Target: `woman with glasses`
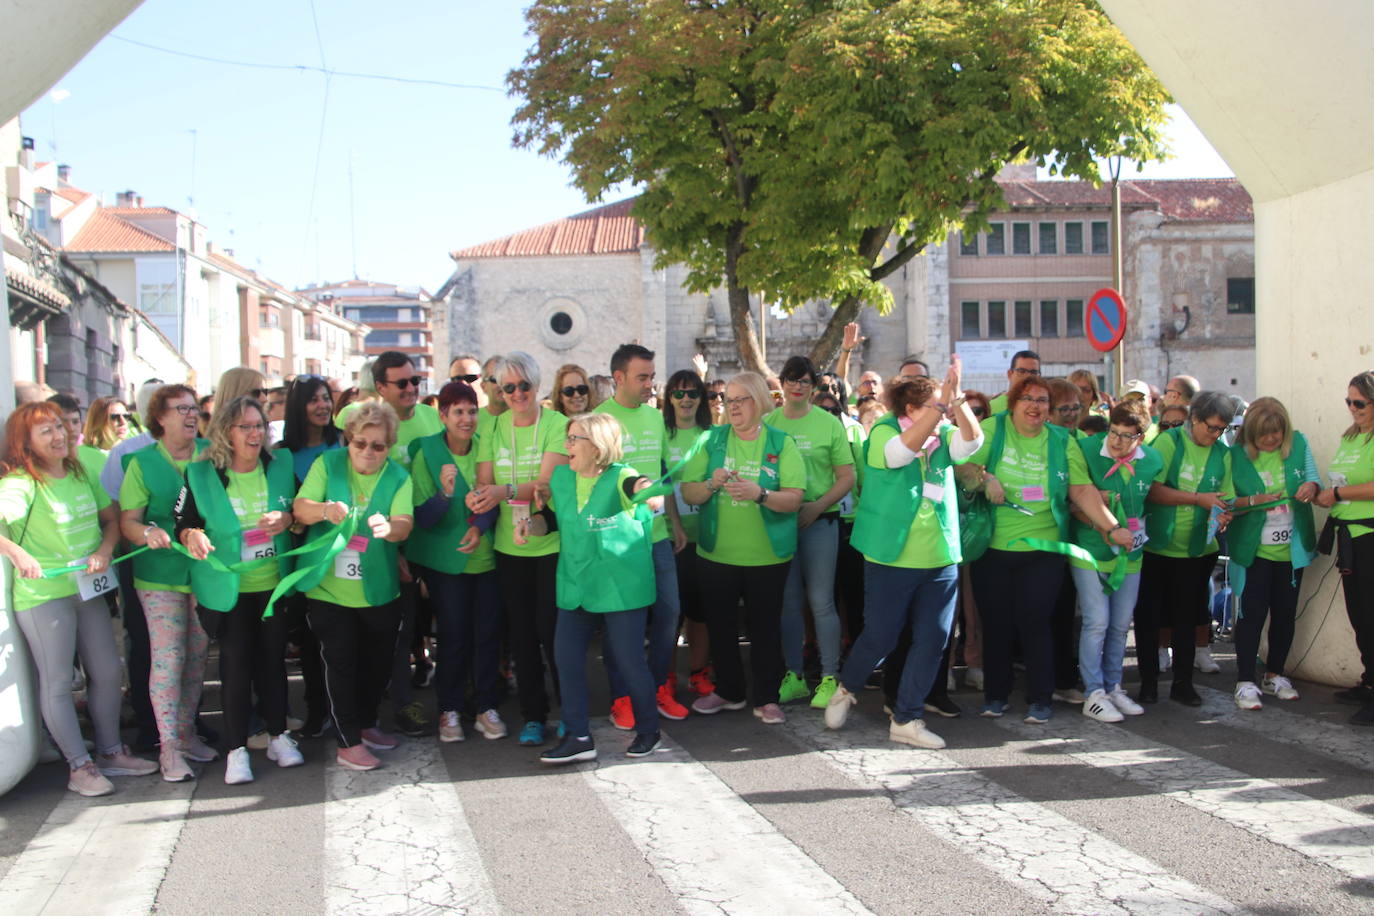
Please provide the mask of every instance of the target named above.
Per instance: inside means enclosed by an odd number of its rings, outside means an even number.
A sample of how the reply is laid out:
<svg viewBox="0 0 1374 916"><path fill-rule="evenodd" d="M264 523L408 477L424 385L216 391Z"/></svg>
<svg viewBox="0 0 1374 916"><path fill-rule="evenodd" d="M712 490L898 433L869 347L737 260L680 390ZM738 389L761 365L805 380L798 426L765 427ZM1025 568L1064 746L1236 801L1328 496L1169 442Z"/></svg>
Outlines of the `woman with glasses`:
<svg viewBox="0 0 1374 916"><path fill-rule="evenodd" d="M554 376L551 405L555 411L568 417L587 412L593 407L588 375L584 369L574 364L565 364L557 369Z"/></svg>
<svg viewBox="0 0 1374 916"><path fill-rule="evenodd" d="M1106 402L1099 389L1096 375L1088 369L1079 369L1069 373L1068 380L1077 390L1082 411L1081 416L1095 415L1107 418L1111 407Z"/></svg>
<svg viewBox="0 0 1374 916"><path fill-rule="evenodd" d="M550 703L545 681L545 663L557 685L554 643L559 535L555 532L519 543L514 539L515 521L528 517L538 484L547 484L555 467L568 462L564 438L568 419L553 409L541 408L537 398L541 370L533 357L521 351L513 351L500 358L492 369L509 410L497 417L489 437L479 439L477 457L477 485L467 496L467 507L478 514L499 507L494 541L496 564L506 610L522 715L525 721L518 739L522 745L535 746L544 743Z"/></svg>
<svg viewBox="0 0 1374 916"><path fill-rule="evenodd" d="M396 748L397 740L377 727L377 709L389 680L400 625L398 547L413 528L413 484L404 467L387 456L395 444L399 420L390 405L369 401L352 411L344 428L345 449L325 451L312 466L291 507L296 520L308 527L307 542L330 536L356 512L357 530L343 551L297 583L308 599L308 622L318 638L325 666L327 694L338 741L337 763L346 768L359 771L375 769L380 763L370 751Z"/></svg>
<svg viewBox="0 0 1374 916"><path fill-rule="evenodd" d="M1078 665L1084 685L1083 715L1100 722L1120 722L1125 715L1140 715L1145 711L1127 695L1122 685L1123 661L1131 618L1139 591L1145 537L1145 511L1148 494L1164 465L1158 453L1142 441L1151 421L1143 400L1131 398L1112 409L1107 433L1080 438L1077 443L1095 487L1132 536L1124 578L1113 588L1109 587L1110 576L1122 548L1108 543L1080 511L1075 510L1072 526L1073 542L1091 554L1101 567L1100 572L1078 558L1070 558L1070 570L1082 616L1082 627L1078 645Z"/></svg>
<svg viewBox="0 0 1374 916"><path fill-rule="evenodd" d="M1300 696L1284 673L1295 630L1297 604L1303 571L1316 555L1316 532L1311 504L1320 490L1320 479L1304 434L1293 429L1286 407L1273 397L1261 397L1250 405L1232 452L1237 509L1270 506L1264 510L1239 512L1227 532L1227 543L1231 564L1231 581L1242 603L1235 629L1237 676L1234 700L1239 709L1261 709L1261 692L1282 700L1296 700ZM1263 680L1255 677L1260 638L1267 617L1269 622L1267 659Z"/></svg>
<svg viewBox="0 0 1374 916"><path fill-rule="evenodd" d="M1339 700L1363 704L1350 720L1357 725L1374 725L1374 536L1374 441L1374 372L1362 372L1349 381L1345 401L1352 423L1344 432L1328 468L1329 489L1321 491L1316 498L1316 504L1331 511L1319 542L1324 553L1336 546L1336 563L1340 573L1348 617L1354 632L1364 671L1355 687L1336 692Z"/></svg>
<svg viewBox="0 0 1374 916"><path fill-rule="evenodd" d="M752 700L754 715L769 725L786 721L777 697L784 670L781 652L780 618L790 562L797 549L796 513L802 504L807 475L799 450L790 436L762 422L774 406L766 381L758 373L744 372L733 377L726 387L728 425L713 427L703 449L684 467L682 493L687 504L700 506L698 537L699 570L716 674L715 692L695 700L692 708L703 715L744 708L748 694L738 646L738 608L742 597L751 640Z"/></svg>
<svg viewBox="0 0 1374 916"><path fill-rule="evenodd" d="M701 600L697 550L699 506L688 504L682 497L682 485L679 481L673 489L681 524L687 539L687 545L675 554L680 601L684 619L684 631L689 647L689 686L699 696L709 695L715 689L708 670L710 647L705 610ZM706 395L706 386L695 370L678 370L668 379L662 406L670 468L682 461L695 443L713 425Z"/></svg>
<svg viewBox="0 0 1374 916"><path fill-rule="evenodd" d="M201 695L209 639L196 614L190 584L190 560L170 548L175 527L174 507L184 487L186 468L205 445L197 440L199 407L194 390L182 384L159 387L152 397L147 412L153 443L127 456L125 474L119 492L122 535L134 547L148 546L150 550L132 559L134 586L147 622L151 657L149 692L160 738L160 764L164 780L176 782L194 778L186 759L208 763L219 755L195 734L194 722Z"/></svg>
<svg viewBox="0 0 1374 916"><path fill-rule="evenodd" d="M707 392L707 400L712 419L712 426L726 425L727 421L725 406L725 392L726 384L725 380L717 378L708 383Z"/></svg>
<svg viewBox="0 0 1374 916"><path fill-rule="evenodd" d="M83 432L83 443L78 447L76 456L85 469L90 480L98 480L109 451L116 444L131 435L130 410L123 401L114 397L101 397L93 401L88 411Z"/></svg>
<svg viewBox="0 0 1374 916"><path fill-rule="evenodd" d="M779 702L785 704L811 696L811 707L824 710L838 685L841 644L841 627L834 599L835 572L839 545L839 501L853 490L855 480L854 455L840 419L814 406L812 397L819 375L808 357L794 356L787 360L780 375L784 398L783 406L766 415L764 423L790 436L801 454L807 475L802 504L797 513L797 558L789 567L782 608L782 648L786 670L779 688ZM813 696L802 673L805 633L804 605L811 607L823 676Z"/></svg>
<svg viewBox="0 0 1374 916"><path fill-rule="evenodd" d="M1189 411L1187 406L1175 405L1163 408L1158 419L1157 430L1161 432L1176 428L1182 427L1187 421Z"/></svg>
<svg viewBox="0 0 1374 916"><path fill-rule="evenodd" d="M1054 699L1073 704L1083 703L1083 694L1078 688L1079 673L1078 654L1074 622L1078 607L1078 598L1074 576L1065 574L1061 583L1052 618L1055 683ZM1046 377L1045 381L1051 396L1049 423L1063 429L1071 440L1079 437L1078 424L1083 411L1078 387L1067 379Z"/></svg>
<svg viewBox="0 0 1374 916"><path fill-rule="evenodd" d="M971 577L983 625L985 717L1001 717L1007 710L1013 682L1013 644L1019 639L1026 670L1029 709L1024 721L1033 725L1049 721L1054 683L1051 617L1066 567L1063 555L1041 549L1041 543L1068 541L1071 502L1097 530L1118 546L1130 547L1130 535L1122 522L1107 509L1088 474L1083 457L1063 428L1049 423L1051 401L1048 383L1038 375L1016 376L1008 393L1009 410L983 421L984 443L970 461L986 468L983 484L995 509L992 539L986 553L972 565Z"/></svg>
<svg viewBox="0 0 1374 916"><path fill-rule="evenodd" d="M1138 702L1158 702L1158 628L1170 627L1174 657L1170 698L1189 706L1201 706L1201 698L1192 686L1196 627L1210 624L1209 582L1219 554L1216 536L1230 521L1229 504L1234 497L1231 451L1220 441L1232 418L1233 405L1227 394L1209 391L1199 393L1191 402L1188 424L1157 435L1152 443L1163 463L1163 475L1151 488L1146 523L1147 538L1139 599L1135 614L1135 637L1141 684Z"/></svg>
<svg viewBox="0 0 1374 916"><path fill-rule="evenodd" d="M244 396L220 404L211 421L208 447L186 468L186 485L176 506L176 532L179 542L199 561L213 553L222 563L259 562L240 573L219 571L206 562L192 563L190 579L200 621L209 638L218 640L222 704L227 747L225 782L231 785L253 781L247 741L254 696L270 738L266 757L283 768L301 765L304 761L286 727L287 685L284 658L289 616L283 612L263 617L271 592L291 567L290 559L281 556L291 548L289 529L293 521L289 507L297 489L290 453L266 448L267 418L258 402Z"/></svg>

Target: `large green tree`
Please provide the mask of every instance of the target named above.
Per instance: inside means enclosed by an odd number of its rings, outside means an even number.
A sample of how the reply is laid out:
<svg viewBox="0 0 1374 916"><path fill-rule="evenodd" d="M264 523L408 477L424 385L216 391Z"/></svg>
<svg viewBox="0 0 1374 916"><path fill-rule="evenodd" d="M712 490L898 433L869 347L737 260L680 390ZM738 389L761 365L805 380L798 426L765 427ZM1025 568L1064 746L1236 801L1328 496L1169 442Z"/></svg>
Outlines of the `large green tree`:
<svg viewBox="0 0 1374 916"><path fill-rule="evenodd" d="M741 362L763 370L750 293L789 309L809 300L829 299L836 309L811 354L818 365L830 364L845 326L865 303L885 312L893 302L881 280L958 225L975 232L1003 200L994 176L1007 163L1028 158L1063 174L1097 181L1096 157L1159 158L1166 91L1095 3L1084 0L538 0L526 13L535 45L507 82L523 101L514 118L516 144L562 158L589 201L626 182L643 189L633 213L645 225L661 265L683 263L691 289L704 292L724 283Z"/></svg>

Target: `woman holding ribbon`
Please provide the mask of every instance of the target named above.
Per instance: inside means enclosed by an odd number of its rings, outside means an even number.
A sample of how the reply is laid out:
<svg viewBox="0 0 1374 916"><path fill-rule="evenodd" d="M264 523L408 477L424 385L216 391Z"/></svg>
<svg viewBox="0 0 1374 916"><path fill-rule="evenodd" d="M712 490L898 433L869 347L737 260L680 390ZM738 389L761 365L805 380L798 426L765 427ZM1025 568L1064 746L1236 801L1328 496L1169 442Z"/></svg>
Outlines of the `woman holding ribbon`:
<svg viewBox="0 0 1374 916"><path fill-rule="evenodd" d="M399 624L398 544L406 539L413 526L413 484L407 471L387 455L395 444L399 420L389 404L368 401L351 411L343 429L346 448L326 451L315 462L295 498L292 511L297 521L308 526L307 543L333 537L333 546L319 554L302 555L296 588L306 593L309 623L320 643L326 671L327 692L339 744L337 763L352 770L371 770L380 764L370 749L390 750L398 741L377 727L377 708L389 680Z"/></svg>
<svg viewBox="0 0 1374 916"><path fill-rule="evenodd" d="M114 506L95 478L87 475L72 454L59 407L46 401L19 406L7 419L0 482L0 517L7 524L0 551L14 565L12 604L39 674L39 701L44 723L70 766L68 789L87 797L112 793L111 775L146 775L157 772L156 763L132 756L120 740L121 670L108 610L98 583L114 588L109 566L119 533ZM73 697L73 657L79 655L87 680L87 710L96 734L94 760L84 743Z"/></svg>
<svg viewBox="0 0 1374 916"><path fill-rule="evenodd" d="M219 755L195 734L194 721L201 695L209 640L196 614L190 584L191 559L173 548L174 508L185 484L185 470L206 444L198 439L199 407L193 388L178 384L159 387L149 402L147 427L154 443L125 456L125 473L119 492L121 532L129 544L151 548L132 559L135 590L141 603L148 626L151 657L149 693L160 737L160 764L164 780L176 782L194 778L186 759L206 763Z"/></svg>
<svg viewBox="0 0 1374 916"><path fill-rule="evenodd" d="M287 686L284 658L288 621L284 603L279 612L263 617L274 589L290 569L290 505L297 489L290 454L266 449L267 421L259 402L245 396L217 406L208 428L209 446L186 468L186 485L176 506L176 535L195 561L189 575L200 621L207 635L219 643L221 694L227 747L225 782L232 785L253 781L247 741L254 694L270 738L266 757L285 768L305 762L286 726Z"/></svg>
<svg viewBox="0 0 1374 916"><path fill-rule="evenodd" d="M1316 535L1311 503L1321 489L1316 467L1305 436L1293 428L1286 407L1274 397L1260 397L1250 405L1231 455L1236 493L1235 519L1228 529L1228 550L1232 564L1231 581L1241 599L1241 612L1235 628L1238 677L1233 700L1240 709L1261 709L1261 692L1283 700L1296 700L1300 696L1284 673L1287 656L1293 640L1298 599L1303 571L1315 557ZM1260 637L1267 616L1269 621L1267 658L1264 679L1257 681L1255 676Z"/></svg>

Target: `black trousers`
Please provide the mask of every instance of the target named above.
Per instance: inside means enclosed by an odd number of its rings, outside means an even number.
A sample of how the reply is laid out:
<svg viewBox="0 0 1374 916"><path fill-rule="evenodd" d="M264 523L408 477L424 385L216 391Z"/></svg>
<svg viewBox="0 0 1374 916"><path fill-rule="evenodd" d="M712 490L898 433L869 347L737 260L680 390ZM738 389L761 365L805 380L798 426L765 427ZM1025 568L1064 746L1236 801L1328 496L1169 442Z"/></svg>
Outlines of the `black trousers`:
<svg viewBox="0 0 1374 916"><path fill-rule="evenodd" d="M149 695L151 656L149 635L142 605L133 584L133 562L125 562L115 566L119 587L121 610L126 639L126 661L128 672L130 701L140 736L150 736L156 744L158 730Z"/></svg>
<svg viewBox="0 0 1374 916"><path fill-rule="evenodd" d="M393 657L400 626L400 612L396 600L377 607L348 607L311 599L308 603L308 620L319 641L330 713L334 720L341 748L360 744L362 729L374 726L377 720L377 709L390 677Z"/></svg>
<svg viewBox="0 0 1374 916"><path fill-rule="evenodd" d="M506 610L512 656L516 667L518 694L522 717L528 722L545 723L550 710L550 701L545 676L546 669L556 692L558 683L554 638L557 620L556 591L557 552L536 558L499 553L495 556Z"/></svg>
<svg viewBox="0 0 1374 916"><path fill-rule="evenodd" d="M1138 598L1134 616L1137 663L1143 685L1154 687L1158 679L1158 632L1161 627L1172 629L1173 667L1173 688L1191 687L1195 654L1195 633L1200 609L1210 621L1209 582L1219 554L1214 552L1198 557L1169 557L1145 551L1143 561Z"/></svg>
<svg viewBox="0 0 1374 916"><path fill-rule="evenodd" d="M1352 575L1342 576L1342 583L1348 616L1355 635L1364 671L1361 684L1374 686L1374 534L1367 534L1352 538L1353 556L1352 560L1353 570Z"/></svg>
<svg viewBox="0 0 1374 916"><path fill-rule="evenodd" d="M285 606L288 623L288 640L299 648L299 662L304 688L306 721L312 725L319 723L326 714L328 705L324 681L324 671L317 638L307 623L307 600L303 594L295 594L285 601L278 601L278 613Z"/></svg>
<svg viewBox="0 0 1374 916"><path fill-rule="evenodd" d="M720 563L700 557L698 562L715 674L716 692L727 701L738 702L746 699L745 675L739 648L739 602L743 599L750 644L750 664L752 679L752 705L758 707L777 702L784 666L781 648L781 612L790 561L768 566L738 566Z"/></svg>
<svg viewBox="0 0 1374 916"><path fill-rule="evenodd" d="M682 616L695 622L704 623L706 618L701 598L700 575L698 567L699 561L695 543L689 543L683 550L675 554L678 589Z"/></svg>
<svg viewBox="0 0 1374 916"><path fill-rule="evenodd" d="M413 702L414 690L411 680L411 655L413 638L415 633L420 596L418 578L409 582L399 581L400 596L395 605L399 620L399 630L393 653L392 665L387 688L393 709L398 711Z"/></svg>
<svg viewBox="0 0 1374 916"><path fill-rule="evenodd" d="M279 735L286 731L287 684L284 656L288 627L284 606L277 608L272 618L261 618L271 592L253 592L240 595L235 607L227 612L219 612L198 604L197 611L201 624L210 638L218 640L225 746L232 749L246 746L254 693L258 699L258 708L270 735Z"/></svg>
<svg viewBox="0 0 1374 916"><path fill-rule="evenodd" d="M835 592L838 606L843 608L843 620L847 628L850 644L857 640L863 628L865 601L864 576L864 559L862 554L849 543L854 522L841 519L839 533L839 551L837 559L835 582Z"/></svg>
<svg viewBox="0 0 1374 916"><path fill-rule="evenodd" d="M990 549L970 568L976 601L982 615L986 701L1008 701L1013 684L1013 646L1019 644L1026 669L1028 703L1049 706L1054 687L1054 666L1051 617L1067 565L1062 555L1036 551L1017 552Z"/></svg>
<svg viewBox="0 0 1374 916"><path fill-rule="evenodd" d="M1294 637L1296 612L1303 570L1294 570L1290 562L1279 562L1256 557L1246 572L1245 588L1241 596L1241 615L1235 626L1234 635L1237 657L1237 682L1248 681L1257 683L1256 664L1261 633L1267 617L1269 621L1269 642L1265 670L1278 675L1284 675L1287 657Z"/></svg>
<svg viewBox="0 0 1374 916"><path fill-rule="evenodd" d="M1076 688L1079 680L1078 641L1075 631L1075 615L1077 607L1077 590L1072 576L1065 573L1055 603L1052 618L1052 639L1054 658L1054 678L1056 690Z"/></svg>

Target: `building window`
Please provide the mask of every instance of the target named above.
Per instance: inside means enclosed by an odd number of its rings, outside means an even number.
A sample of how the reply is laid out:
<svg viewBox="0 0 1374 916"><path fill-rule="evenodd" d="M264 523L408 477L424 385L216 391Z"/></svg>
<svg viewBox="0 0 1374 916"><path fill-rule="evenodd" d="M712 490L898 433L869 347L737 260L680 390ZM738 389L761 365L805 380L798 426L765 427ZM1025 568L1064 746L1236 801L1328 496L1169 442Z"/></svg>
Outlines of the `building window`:
<svg viewBox="0 0 1374 916"><path fill-rule="evenodd" d="M1041 300L1040 305L1039 337L1061 337L1058 319L1058 300Z"/></svg>
<svg viewBox="0 0 1374 916"><path fill-rule="evenodd" d="M1014 305L1014 337L1019 338L1029 338L1035 336L1032 322L1032 301L1017 301Z"/></svg>
<svg viewBox="0 0 1374 916"><path fill-rule="evenodd" d="M1043 255L1053 255L1058 253L1057 236L1057 224L1053 222L1042 222L1038 224L1039 244L1039 253Z"/></svg>
<svg viewBox="0 0 1374 916"><path fill-rule="evenodd" d="M966 256L975 256L979 255L978 237L976 233L971 234L961 231L960 236L960 254Z"/></svg>
<svg viewBox="0 0 1374 916"><path fill-rule="evenodd" d="M259 327L264 328L274 329L280 327L280 316L277 309L266 306L261 306L259 310Z"/></svg>
<svg viewBox="0 0 1374 916"><path fill-rule="evenodd" d="M982 336L980 324L980 303L976 301L962 301L961 306L961 328L960 335L962 339L976 339Z"/></svg>
<svg viewBox="0 0 1374 916"><path fill-rule="evenodd" d="M1003 339L1007 338L1006 329L1006 303L1002 301L989 301L987 307L988 317L986 337L996 339Z"/></svg>
<svg viewBox="0 0 1374 916"><path fill-rule="evenodd" d="M560 336L565 335L571 330L573 322L571 317L566 312L558 311L549 317L549 325L551 330Z"/></svg>
<svg viewBox="0 0 1374 916"><path fill-rule="evenodd" d="M1065 222L1064 227L1064 254L1084 254L1083 226L1082 222Z"/></svg>
<svg viewBox="0 0 1374 916"><path fill-rule="evenodd" d="M1085 336L1084 321L1083 300L1071 299L1065 302L1065 337L1081 337Z"/></svg>
<svg viewBox="0 0 1374 916"><path fill-rule="evenodd" d="M990 225L986 238L986 255L1003 255L1006 253L1005 248L1005 243L1004 224L998 223Z"/></svg>
<svg viewBox="0 0 1374 916"><path fill-rule="evenodd" d="M1028 255L1032 254L1031 239L1031 223L1012 223L1012 254L1017 255Z"/></svg>
<svg viewBox="0 0 1374 916"><path fill-rule="evenodd" d="M176 288L174 283L141 283L139 287L139 309L147 314L176 314Z"/></svg>
<svg viewBox="0 0 1374 916"><path fill-rule="evenodd" d="M1227 278L1227 314L1255 314L1255 289L1253 277Z"/></svg>
<svg viewBox="0 0 1374 916"><path fill-rule="evenodd" d="M1109 223L1105 221L1092 221L1091 226L1091 242L1093 254L1110 254L1109 231Z"/></svg>

